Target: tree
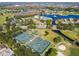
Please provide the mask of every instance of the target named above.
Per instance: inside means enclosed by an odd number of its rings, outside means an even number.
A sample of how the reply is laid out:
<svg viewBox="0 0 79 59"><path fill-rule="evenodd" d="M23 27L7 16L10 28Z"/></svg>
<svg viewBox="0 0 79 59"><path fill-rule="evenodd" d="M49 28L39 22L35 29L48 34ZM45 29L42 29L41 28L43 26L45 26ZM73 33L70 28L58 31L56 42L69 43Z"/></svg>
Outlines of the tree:
<svg viewBox="0 0 79 59"><path fill-rule="evenodd" d="M44 35L47 36L49 34L48 30L47 32L46 30Z"/></svg>
<svg viewBox="0 0 79 59"><path fill-rule="evenodd" d="M52 26L52 20L48 19L47 21L46 19L47 28L51 28Z"/></svg>
<svg viewBox="0 0 79 59"><path fill-rule="evenodd" d="M7 44L11 49L15 43L15 41L14 40L10 38L9 40L8 38Z"/></svg>
<svg viewBox="0 0 79 59"><path fill-rule="evenodd" d="M57 55L57 50L54 48L50 48L45 54L45 56L53 56Z"/></svg>
<svg viewBox="0 0 79 59"><path fill-rule="evenodd" d="M70 23L68 25L68 29L70 30L74 30L75 27L74 24Z"/></svg>
<svg viewBox="0 0 79 59"><path fill-rule="evenodd" d="M42 20L40 20L41 23L42 21L42 23L46 21Z"/></svg>
<svg viewBox="0 0 79 59"><path fill-rule="evenodd" d="M1 13L0 13L2 16L5 14Z"/></svg>
<svg viewBox="0 0 79 59"><path fill-rule="evenodd" d="M6 21L10 20L9 19L9 17L6 17Z"/></svg>
<svg viewBox="0 0 79 59"><path fill-rule="evenodd" d="M3 29L2 25L1 27L0 25L0 31L4 30Z"/></svg>
<svg viewBox="0 0 79 59"><path fill-rule="evenodd" d="M53 39L54 44L55 43L59 43L61 40L61 38L59 36Z"/></svg>
<svg viewBox="0 0 79 59"><path fill-rule="evenodd" d="M33 29L31 28L36 28L35 24L31 18L28 25L28 28Z"/></svg>
<svg viewBox="0 0 79 59"><path fill-rule="evenodd" d="M32 49L28 47L28 49L26 45L26 47L23 45L19 45L18 47L18 44L14 50L14 54L17 56L36 56L40 55L36 52L32 52Z"/></svg>
<svg viewBox="0 0 79 59"><path fill-rule="evenodd" d="M7 43L7 34L2 32L0 34L0 38L3 43Z"/></svg>

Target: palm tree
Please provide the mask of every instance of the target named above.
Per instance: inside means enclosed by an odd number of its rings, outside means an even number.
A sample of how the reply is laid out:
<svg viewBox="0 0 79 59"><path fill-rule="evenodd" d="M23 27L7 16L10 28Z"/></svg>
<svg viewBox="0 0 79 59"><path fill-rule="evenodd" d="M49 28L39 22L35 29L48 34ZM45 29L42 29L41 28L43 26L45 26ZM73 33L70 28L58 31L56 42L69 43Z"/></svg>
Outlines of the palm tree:
<svg viewBox="0 0 79 59"><path fill-rule="evenodd" d="M55 43L57 43L61 41L61 38L59 36L53 39L54 44Z"/></svg>

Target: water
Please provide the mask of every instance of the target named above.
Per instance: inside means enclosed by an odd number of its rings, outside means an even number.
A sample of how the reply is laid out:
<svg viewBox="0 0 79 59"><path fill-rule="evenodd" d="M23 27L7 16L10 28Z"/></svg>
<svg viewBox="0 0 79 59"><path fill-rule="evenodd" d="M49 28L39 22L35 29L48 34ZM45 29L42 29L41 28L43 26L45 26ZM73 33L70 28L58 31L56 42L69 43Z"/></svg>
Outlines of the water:
<svg viewBox="0 0 79 59"><path fill-rule="evenodd" d="M55 21L60 19L64 20L65 19L69 20L67 19L71 18L79 20L77 19L79 19L79 15L75 15L71 14L67 15L59 15L55 14L57 15L52 14L54 15L48 14L43 14L39 16L49 17L47 18L52 18L53 21L52 22L53 25L56 25Z"/></svg>
<svg viewBox="0 0 79 59"><path fill-rule="evenodd" d="M67 19L71 18L75 19L79 19L79 15L70 14L68 15L59 15L55 14L57 15L52 14L54 15L48 14L43 14L39 16L49 17L47 18L52 18L54 20L63 19Z"/></svg>
<svg viewBox="0 0 79 59"><path fill-rule="evenodd" d="M79 41L74 40L63 34L63 33L60 32L60 30L52 30L54 32L60 35L65 39L65 38L68 39L69 42L71 42L72 44L74 43L76 45L79 46ZM74 42L75 42L75 43Z"/></svg>

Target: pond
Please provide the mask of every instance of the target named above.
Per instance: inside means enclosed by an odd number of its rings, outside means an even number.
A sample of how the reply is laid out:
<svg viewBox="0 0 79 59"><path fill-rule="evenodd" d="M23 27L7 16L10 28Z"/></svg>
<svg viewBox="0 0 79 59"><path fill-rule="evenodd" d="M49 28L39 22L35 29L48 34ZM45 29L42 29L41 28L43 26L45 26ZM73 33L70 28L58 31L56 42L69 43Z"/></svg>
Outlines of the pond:
<svg viewBox="0 0 79 59"><path fill-rule="evenodd" d="M74 18L75 19L79 19L79 15L74 14L64 15L59 15L55 14L57 15L53 14L52 15L50 14L43 14L39 16L49 17L47 18L52 18L53 20L64 19Z"/></svg>

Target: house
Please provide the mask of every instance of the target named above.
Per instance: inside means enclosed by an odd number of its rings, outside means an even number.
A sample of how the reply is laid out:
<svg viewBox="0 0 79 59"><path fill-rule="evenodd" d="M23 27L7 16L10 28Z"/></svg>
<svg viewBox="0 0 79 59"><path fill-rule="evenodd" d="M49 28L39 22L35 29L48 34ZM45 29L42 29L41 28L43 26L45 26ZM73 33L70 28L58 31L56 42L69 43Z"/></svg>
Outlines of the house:
<svg viewBox="0 0 79 59"><path fill-rule="evenodd" d="M36 21L35 24L36 22L36 28L46 28L46 26L47 26L45 22Z"/></svg>
<svg viewBox="0 0 79 59"><path fill-rule="evenodd" d="M13 51L9 48L8 49L5 45L1 44L0 45L0 56L12 56L13 55Z"/></svg>

